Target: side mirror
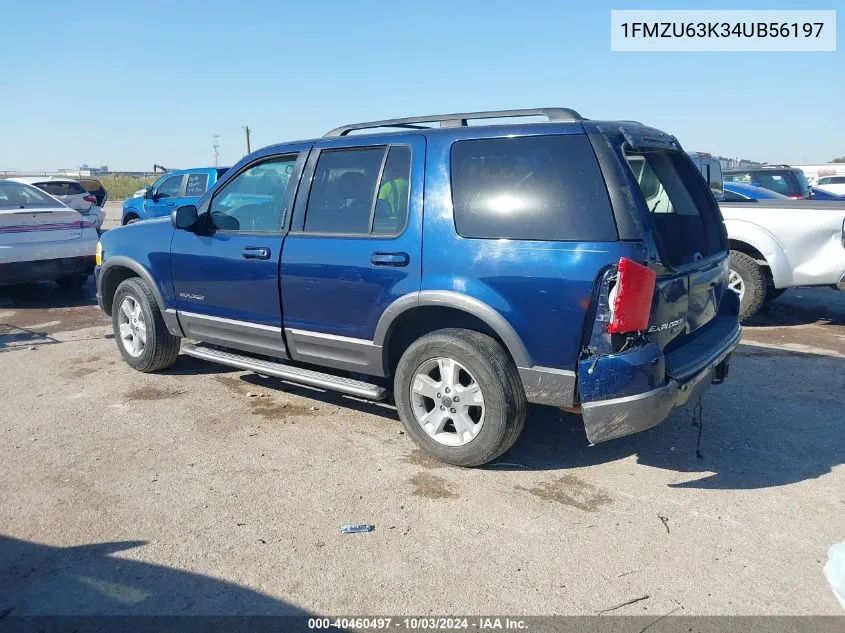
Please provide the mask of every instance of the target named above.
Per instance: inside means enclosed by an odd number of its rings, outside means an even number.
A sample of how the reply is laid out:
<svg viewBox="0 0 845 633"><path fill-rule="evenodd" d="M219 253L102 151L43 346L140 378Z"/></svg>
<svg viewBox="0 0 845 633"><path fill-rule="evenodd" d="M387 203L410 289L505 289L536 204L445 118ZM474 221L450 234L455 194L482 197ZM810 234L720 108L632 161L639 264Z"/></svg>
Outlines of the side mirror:
<svg viewBox="0 0 845 633"><path fill-rule="evenodd" d="M187 230L194 226L198 220L198 211L196 205L185 205L177 208L171 213L171 222L175 229Z"/></svg>

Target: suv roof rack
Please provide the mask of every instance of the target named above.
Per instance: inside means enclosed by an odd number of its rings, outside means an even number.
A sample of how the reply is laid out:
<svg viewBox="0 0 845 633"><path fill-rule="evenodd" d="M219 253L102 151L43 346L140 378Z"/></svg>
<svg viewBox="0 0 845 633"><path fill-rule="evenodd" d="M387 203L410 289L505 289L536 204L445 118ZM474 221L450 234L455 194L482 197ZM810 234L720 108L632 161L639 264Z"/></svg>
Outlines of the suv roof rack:
<svg viewBox="0 0 845 633"><path fill-rule="evenodd" d="M583 119L577 111L567 108L539 108L535 109L523 109L471 112L401 118L359 123L342 126L325 133L325 137L347 136L351 131L387 127L393 127L409 129L429 129L420 123L439 123L441 128L450 128L467 126L469 120L478 119L535 116L546 116L549 122L570 121L582 121Z"/></svg>

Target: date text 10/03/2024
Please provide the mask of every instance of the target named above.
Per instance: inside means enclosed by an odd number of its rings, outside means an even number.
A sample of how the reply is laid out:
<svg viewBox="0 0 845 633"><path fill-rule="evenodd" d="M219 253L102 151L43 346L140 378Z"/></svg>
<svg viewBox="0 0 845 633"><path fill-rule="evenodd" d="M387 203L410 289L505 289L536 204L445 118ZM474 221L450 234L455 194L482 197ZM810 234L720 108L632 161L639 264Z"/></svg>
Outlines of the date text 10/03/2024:
<svg viewBox="0 0 845 633"><path fill-rule="evenodd" d="M528 625L524 620L505 617L485 617L475 618L457 617L453 618L439 617L405 617L401 618L383 617L369 617L329 618L308 618L308 629L345 629L349 628L364 629L370 629L439 630L528 630Z"/></svg>

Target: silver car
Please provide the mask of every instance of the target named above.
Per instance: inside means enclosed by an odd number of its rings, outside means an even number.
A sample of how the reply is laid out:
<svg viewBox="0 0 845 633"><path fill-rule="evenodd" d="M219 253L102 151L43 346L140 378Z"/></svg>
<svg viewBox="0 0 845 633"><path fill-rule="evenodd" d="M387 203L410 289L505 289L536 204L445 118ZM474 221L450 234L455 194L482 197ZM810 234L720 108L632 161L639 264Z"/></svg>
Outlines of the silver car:
<svg viewBox="0 0 845 633"><path fill-rule="evenodd" d="M98 232L102 226L105 214L103 208L97 204L96 197L85 189L81 183L73 179L57 177L20 177L8 179L10 180L34 186L57 199L65 205L77 211L93 224Z"/></svg>

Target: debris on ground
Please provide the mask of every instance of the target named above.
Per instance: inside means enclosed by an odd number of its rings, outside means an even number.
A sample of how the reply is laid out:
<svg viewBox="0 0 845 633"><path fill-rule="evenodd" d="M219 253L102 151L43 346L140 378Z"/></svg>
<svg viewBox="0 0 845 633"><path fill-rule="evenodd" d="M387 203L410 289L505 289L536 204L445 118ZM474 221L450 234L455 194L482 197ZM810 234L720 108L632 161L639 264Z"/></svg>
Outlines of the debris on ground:
<svg viewBox="0 0 845 633"><path fill-rule="evenodd" d="M375 530L375 526L370 524L348 524L340 527L340 532L344 534L360 533L371 532Z"/></svg>
<svg viewBox="0 0 845 633"><path fill-rule="evenodd" d="M609 608L603 609L598 611L597 613L600 614L616 610L629 605L642 601L649 599L651 595L645 594L645 595L631 599L627 601Z"/></svg>
<svg viewBox="0 0 845 633"><path fill-rule="evenodd" d="M670 533L669 522L669 518L658 514L657 516L661 521L666 529L667 533Z"/></svg>

